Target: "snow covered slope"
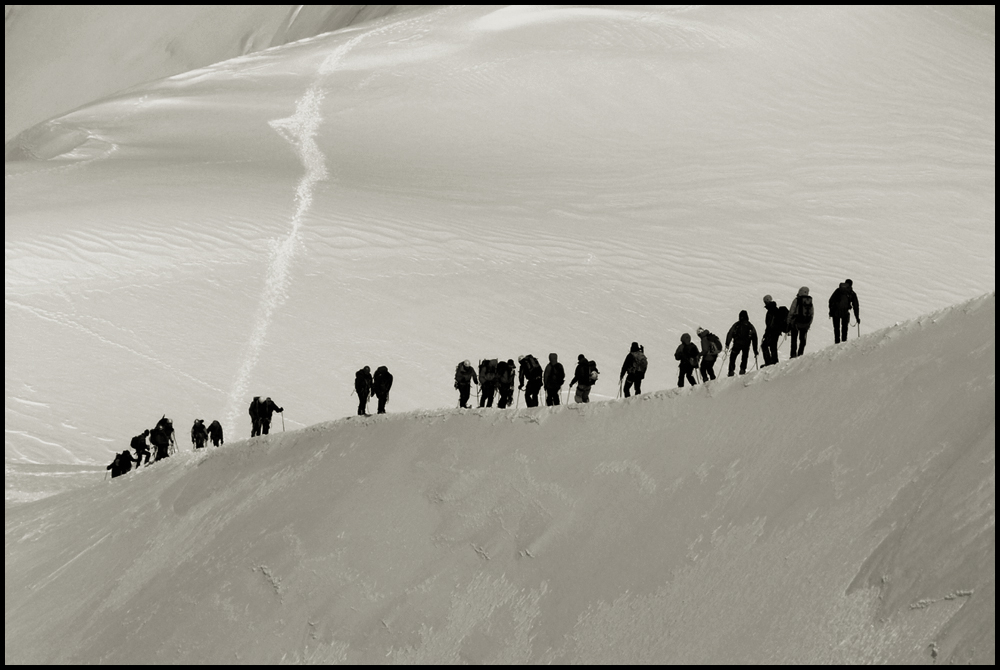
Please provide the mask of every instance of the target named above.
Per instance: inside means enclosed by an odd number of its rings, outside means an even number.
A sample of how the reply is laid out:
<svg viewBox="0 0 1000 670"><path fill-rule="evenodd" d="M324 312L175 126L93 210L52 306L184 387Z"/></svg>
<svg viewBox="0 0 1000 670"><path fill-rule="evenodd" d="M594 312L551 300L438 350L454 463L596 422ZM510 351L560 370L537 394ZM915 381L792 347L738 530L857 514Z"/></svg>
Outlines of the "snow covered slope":
<svg viewBox="0 0 1000 670"><path fill-rule="evenodd" d="M135 86L224 60L341 28L390 13L395 6L365 5L304 6L274 5L5 5L5 142L30 126L107 96Z"/></svg>
<svg viewBox="0 0 1000 670"><path fill-rule="evenodd" d="M390 412L455 406L452 373L459 360L557 352L568 362L584 352L605 374L594 395L614 396L613 378L633 339L644 343L651 362L646 390L669 388L676 380L672 355L681 334L701 324L723 335L744 308L761 327L765 292L787 305L801 285L811 286L820 308L810 350L833 342L822 303L849 276L861 296L864 333L995 290L995 9L896 7L609 9L444 7L420 9L185 73L113 96L26 131L5 146L5 445L7 499L22 500L23 467L102 465L165 412L184 431L194 418L221 418L230 437L249 434L245 409L253 394L270 395L285 408L289 428L353 414L352 373L363 366L388 365L396 377Z"/></svg>
<svg viewBox="0 0 1000 670"><path fill-rule="evenodd" d="M5 514L5 663L288 662L862 663L995 661L995 294L742 378L604 403L505 412L444 410L342 420L177 457L125 477L16 507Z"/></svg>

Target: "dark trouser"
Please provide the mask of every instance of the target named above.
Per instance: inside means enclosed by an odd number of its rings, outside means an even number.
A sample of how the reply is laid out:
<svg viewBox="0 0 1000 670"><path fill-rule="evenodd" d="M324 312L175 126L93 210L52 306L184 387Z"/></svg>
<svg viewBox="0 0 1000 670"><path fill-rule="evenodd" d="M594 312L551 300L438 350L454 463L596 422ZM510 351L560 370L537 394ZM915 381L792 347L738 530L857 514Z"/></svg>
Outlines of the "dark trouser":
<svg viewBox="0 0 1000 670"><path fill-rule="evenodd" d="M686 377L691 386L696 385L696 381L693 375L694 368L688 364L682 364L679 369L678 385L679 389L684 387L684 379Z"/></svg>
<svg viewBox="0 0 1000 670"><path fill-rule="evenodd" d="M845 314L835 314L832 316L835 339L835 343L847 342L848 338L848 333L850 322L850 314L849 312Z"/></svg>
<svg viewBox="0 0 1000 670"><path fill-rule="evenodd" d="M504 409L513 404L514 389L512 383L508 385L502 385L499 390L498 408Z"/></svg>
<svg viewBox="0 0 1000 670"><path fill-rule="evenodd" d="M641 390L642 376L637 376L627 375L625 379L624 391L624 397L630 397L630 391L634 385L635 394L637 395L641 394Z"/></svg>
<svg viewBox="0 0 1000 670"><path fill-rule="evenodd" d="M703 383L717 378L714 370L714 365L717 359L716 357L703 357L701 362L700 371Z"/></svg>
<svg viewBox="0 0 1000 670"><path fill-rule="evenodd" d="M791 330L791 347L790 356L793 358L803 355L806 344L808 328L802 329L793 326Z"/></svg>
<svg viewBox="0 0 1000 670"><path fill-rule="evenodd" d="M463 408L468 409L468 402L470 398L471 392L471 383L459 383L458 388L460 395L460 407Z"/></svg>
<svg viewBox="0 0 1000 670"><path fill-rule="evenodd" d="M136 452L137 460L137 467L142 461L144 456L145 460L145 464L149 465L151 455L148 450L139 450Z"/></svg>
<svg viewBox="0 0 1000 670"><path fill-rule="evenodd" d="M746 373L750 344L736 345L735 342L731 352L729 367L729 377L734 376L737 356L741 354L742 357L740 363L740 373L741 375Z"/></svg>
<svg viewBox="0 0 1000 670"><path fill-rule="evenodd" d="M540 379L529 379L526 384L525 391L525 401L527 407L539 407L539 393L543 385L543 380L539 378Z"/></svg>
<svg viewBox="0 0 1000 670"><path fill-rule="evenodd" d="M381 395L376 393L378 400L378 414L386 414L386 409L385 409L389 396L388 392Z"/></svg>
<svg viewBox="0 0 1000 670"><path fill-rule="evenodd" d="M492 408L493 404L496 387L494 382L481 382L480 389L480 408L487 407Z"/></svg>
<svg viewBox="0 0 1000 670"><path fill-rule="evenodd" d="M583 385L577 385L577 390L574 398L576 403L589 403L589 395L592 387Z"/></svg>
<svg viewBox="0 0 1000 670"><path fill-rule="evenodd" d="M206 443L205 439L196 439L194 443L194 448L197 449L195 450L204 448Z"/></svg>
<svg viewBox="0 0 1000 670"><path fill-rule="evenodd" d="M211 439L214 447L219 447L222 441L221 438L217 437L218 436L213 436Z"/></svg>
<svg viewBox="0 0 1000 670"><path fill-rule="evenodd" d="M546 393L546 406L560 406L560 396L561 386L558 387L548 387L545 389Z"/></svg>
<svg viewBox="0 0 1000 670"><path fill-rule="evenodd" d="M261 424L259 419L252 419L252 428L251 437L259 436L261 433Z"/></svg>
<svg viewBox="0 0 1000 670"><path fill-rule="evenodd" d="M367 404L370 397L368 391L360 391L356 394L358 394L359 400L358 415L363 416L367 415ZM265 434L268 431L264 430Z"/></svg>
<svg viewBox="0 0 1000 670"><path fill-rule="evenodd" d="M155 461L158 461L168 457L169 455L169 444L159 444L154 446L156 446Z"/></svg>
<svg viewBox="0 0 1000 670"><path fill-rule="evenodd" d="M779 362L777 347L780 336L780 331L772 333L765 332L762 342L762 350L764 361L764 366L774 365Z"/></svg>
<svg viewBox="0 0 1000 670"><path fill-rule="evenodd" d="M270 418L262 418L260 421L260 430L263 435L268 435L269 431L271 420Z"/></svg>

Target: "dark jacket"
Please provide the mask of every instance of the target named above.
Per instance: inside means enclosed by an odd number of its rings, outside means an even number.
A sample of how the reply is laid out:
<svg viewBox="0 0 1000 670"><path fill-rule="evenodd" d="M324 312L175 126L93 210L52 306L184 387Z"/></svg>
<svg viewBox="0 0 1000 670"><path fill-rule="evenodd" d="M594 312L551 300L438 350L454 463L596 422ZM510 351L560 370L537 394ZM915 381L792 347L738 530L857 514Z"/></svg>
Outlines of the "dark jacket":
<svg viewBox="0 0 1000 670"><path fill-rule="evenodd" d="M550 389L560 389L565 380L565 371L563 365L558 360L557 355L553 353L549 357L549 362L544 371L543 378L545 388Z"/></svg>
<svg viewBox="0 0 1000 670"><path fill-rule="evenodd" d="M272 399L266 398L265 400L261 401L258 407L258 416L263 423L270 423L273 412L283 413L283 408L277 406Z"/></svg>
<svg viewBox="0 0 1000 670"><path fill-rule="evenodd" d="M373 387L375 395L380 397L388 394L392 386L393 380L393 376L388 370L386 366L381 366L377 368L373 377Z"/></svg>
<svg viewBox="0 0 1000 670"><path fill-rule="evenodd" d="M218 420L214 420L208 427L208 432L212 440L222 443L224 439L223 429Z"/></svg>
<svg viewBox="0 0 1000 670"><path fill-rule="evenodd" d="M523 387L525 380L538 380L542 378L543 374L542 368L535 357L531 355L525 355L520 362L518 376L518 385Z"/></svg>
<svg viewBox="0 0 1000 670"><path fill-rule="evenodd" d="M455 378L456 387L459 385L468 385L472 383L479 384L479 380L475 371L471 365L467 366L463 362L456 367Z"/></svg>
<svg viewBox="0 0 1000 670"><path fill-rule="evenodd" d="M145 432L134 437L133 437L130 443L130 448L136 451L137 454L148 452L149 449L146 443L146 437L148 433Z"/></svg>
<svg viewBox="0 0 1000 670"><path fill-rule="evenodd" d="M859 320L859 304L857 294L845 283L841 283L839 287L834 291L829 300L829 313L830 317L836 316L848 316L852 309L856 320Z"/></svg>
<svg viewBox="0 0 1000 670"><path fill-rule="evenodd" d="M701 355L696 345L692 342L680 344L675 352L675 359L680 362L680 368L693 370L698 368Z"/></svg>
<svg viewBox="0 0 1000 670"><path fill-rule="evenodd" d="M574 376L569 385L571 388L576 384L586 387L591 386L590 373L590 363L586 358L581 355L578 359L578 363L574 372Z"/></svg>
<svg viewBox="0 0 1000 670"><path fill-rule="evenodd" d="M765 303L766 314L765 323L765 337L779 335L784 331L785 325L779 315L779 308L776 302L773 301Z"/></svg>
<svg viewBox="0 0 1000 670"><path fill-rule="evenodd" d="M727 349L732 343L736 349L741 350L751 344L756 356L758 352L758 336L755 328L749 321L748 313L745 311L740 312L740 319L732 326L727 335L726 342Z"/></svg>
<svg viewBox="0 0 1000 670"><path fill-rule="evenodd" d="M191 439L194 444L200 442L202 443L207 442L209 436L207 429L202 420L196 420L193 425L191 431Z"/></svg>
<svg viewBox="0 0 1000 670"><path fill-rule="evenodd" d="M632 379L643 379L645 372L643 363L646 359L643 350L637 344L633 344L631 351L626 356L620 371L620 379L627 375Z"/></svg>
<svg viewBox="0 0 1000 670"><path fill-rule="evenodd" d="M373 383L373 379L369 369L367 366L356 372L355 383L354 388L359 397L370 395Z"/></svg>

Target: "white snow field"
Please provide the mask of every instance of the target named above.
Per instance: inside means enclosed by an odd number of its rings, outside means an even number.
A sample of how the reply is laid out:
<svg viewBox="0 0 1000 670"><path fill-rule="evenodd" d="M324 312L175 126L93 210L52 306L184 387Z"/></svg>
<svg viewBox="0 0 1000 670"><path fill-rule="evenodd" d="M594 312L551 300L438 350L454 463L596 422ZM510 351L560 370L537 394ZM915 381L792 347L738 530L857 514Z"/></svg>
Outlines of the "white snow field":
<svg viewBox="0 0 1000 670"><path fill-rule="evenodd" d="M194 418L221 419L230 439L249 435L248 402L260 393L283 405L288 430L356 413L352 374L363 366L387 365L396 377L389 412L454 407L453 370L460 360L558 352L570 365L583 352L604 371L593 398L615 397L614 377L633 339L645 345L651 364L646 391L674 386L677 339L701 325L723 336L743 308L762 329L764 293L787 305L801 285L811 286L819 314L808 352L833 343L824 303L840 281L851 277L861 298L863 333L995 291L995 8L855 7L646 9L445 7L416 9L135 87L24 131L5 146L5 500L13 504L96 478L128 440L167 413L183 435ZM45 472L80 473L59 482Z"/></svg>
<svg viewBox="0 0 1000 670"><path fill-rule="evenodd" d="M628 400L511 411L439 409L368 418L354 417L178 456L126 476L8 509L5 515L5 663L710 663L995 663L995 293L751 375L684 390L659 391Z"/></svg>
<svg viewBox="0 0 1000 670"><path fill-rule="evenodd" d="M370 5L5 5L5 142L26 128L121 90L224 60L341 28L393 12L394 6Z"/></svg>

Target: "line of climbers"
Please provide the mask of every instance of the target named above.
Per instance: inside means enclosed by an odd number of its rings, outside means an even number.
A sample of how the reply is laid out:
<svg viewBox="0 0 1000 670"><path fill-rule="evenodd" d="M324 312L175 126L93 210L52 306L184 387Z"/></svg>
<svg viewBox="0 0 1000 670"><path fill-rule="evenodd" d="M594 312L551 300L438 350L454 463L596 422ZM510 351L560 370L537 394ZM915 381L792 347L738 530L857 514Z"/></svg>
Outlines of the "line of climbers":
<svg viewBox="0 0 1000 670"><path fill-rule="evenodd" d="M496 396L499 410L513 406L516 373L518 397L523 390L527 408L539 406L539 392L544 388L546 406L559 406L561 390L567 376L556 353L551 353L544 369L533 355L528 354L504 361L496 358L480 360L478 376L469 359L459 363L455 371L454 386L459 392L459 406L468 410L472 384L477 384L479 408L492 408ZM756 361L759 355L757 330L750 321L748 312L744 309L727 333L725 344L714 333L699 327L696 331L701 343L700 351L688 333L683 334L674 357L679 362L678 387L683 388L685 380L692 386L697 384L693 372L699 370L702 383L716 379L714 367L719 355L729 356L728 376L734 376L739 359L739 374L746 374L751 347ZM808 287L802 287L788 307L779 307L770 295L764 295L765 331L760 342L766 367L778 363L779 338L791 337L791 359L803 355L814 314L813 301ZM163 415L154 428L132 438L130 446L137 454L134 458L127 449L119 453L108 467L113 478L131 471L133 463L150 465L151 453L146 438L155 449L154 462L168 457L176 450L176 443L172 421ZM354 389L359 399L358 415L367 417L367 403L372 395L378 398L378 414L385 414L393 377L385 366L377 367L374 377L366 366L356 372ZM859 300L848 278L829 297L829 316L833 322L835 344L847 341L852 310L860 332ZM620 370L619 393L629 398L633 389L638 396L648 367L644 347L633 341ZM591 389L601 375L596 362L580 354L569 388L576 386L575 402L588 404ZM268 434L273 414L285 411L269 397L254 396L249 408L252 427L251 437ZM217 447L223 444L223 428L216 419L207 428L202 419L195 419L190 438L196 450L204 448L209 440Z"/></svg>
<svg viewBox="0 0 1000 670"><path fill-rule="evenodd" d="M164 415L152 429L145 430L131 439L129 448L135 451L134 458L127 448L114 456L113 462L105 468L111 471L112 479L131 471L134 463L136 468L162 460L176 453L176 437L172 421ZM219 421L215 420L206 427L203 419L196 419L191 430L191 440L195 449L204 448L209 440L217 447L224 443L223 429ZM145 443L148 437L150 444Z"/></svg>

